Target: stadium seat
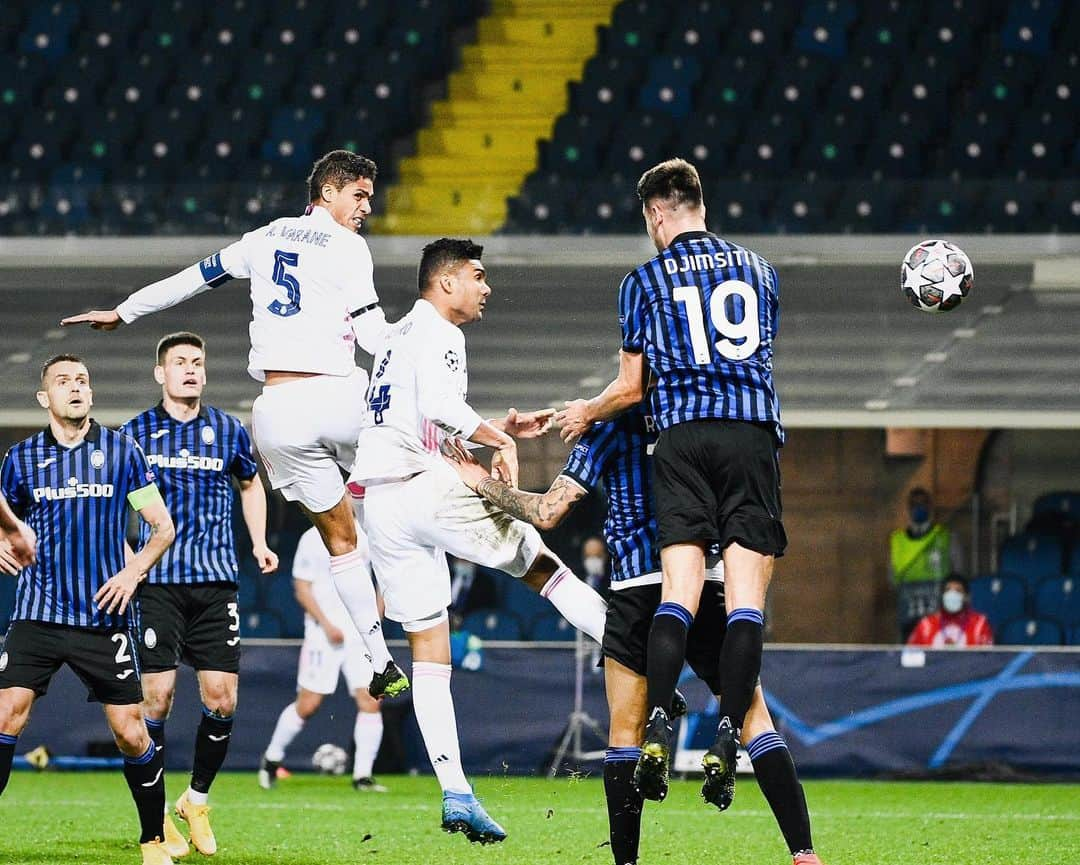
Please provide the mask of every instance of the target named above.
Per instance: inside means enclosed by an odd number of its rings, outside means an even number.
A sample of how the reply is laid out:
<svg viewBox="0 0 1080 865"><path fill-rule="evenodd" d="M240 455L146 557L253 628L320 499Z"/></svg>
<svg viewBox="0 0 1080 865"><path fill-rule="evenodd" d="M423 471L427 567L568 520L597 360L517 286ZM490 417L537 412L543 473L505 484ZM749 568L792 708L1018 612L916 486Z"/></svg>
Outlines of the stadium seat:
<svg viewBox="0 0 1080 865"><path fill-rule="evenodd" d="M1080 624L1080 578L1065 576L1045 580L1037 587L1034 598L1033 610L1034 616L1055 621L1068 628Z"/></svg>
<svg viewBox="0 0 1080 865"><path fill-rule="evenodd" d="M519 580L507 580L505 587L502 605L504 609L516 615L521 622L528 622L538 616L552 611L553 607L548 601L542 598Z"/></svg>
<svg viewBox="0 0 1080 865"><path fill-rule="evenodd" d="M461 629L476 635L485 640L499 640L518 641L523 639L524 634L521 620L516 614L503 610L491 608L481 608L472 611L463 618Z"/></svg>
<svg viewBox="0 0 1080 865"><path fill-rule="evenodd" d="M1063 641L1063 633L1060 625L1052 621L1039 619L1019 618L1008 623L996 634L996 642L1001 645L1061 645Z"/></svg>
<svg viewBox="0 0 1080 865"><path fill-rule="evenodd" d="M971 608L986 615L992 627L996 630L1008 622L1024 615L1026 611L1027 585L1021 580L1013 577L990 575L972 580L970 584L971 600Z"/></svg>
<svg viewBox="0 0 1080 865"><path fill-rule="evenodd" d="M1008 539L1003 544L999 554L998 569L999 574L1015 576L1025 581L1030 590L1034 588L1041 580L1059 576L1063 571L1063 550L1061 542L1056 538L1041 536L1021 534Z"/></svg>
<svg viewBox="0 0 1080 865"><path fill-rule="evenodd" d="M1032 503L1032 510L1034 514L1049 512L1060 513L1080 520L1080 492L1074 491L1060 491L1043 494Z"/></svg>
<svg viewBox="0 0 1080 865"><path fill-rule="evenodd" d="M243 638L252 638L275 639L285 636L280 615L274 610L252 610L242 614L242 622L241 633Z"/></svg>
<svg viewBox="0 0 1080 865"><path fill-rule="evenodd" d="M1080 646L1080 624L1071 628L1066 635L1066 644L1072 646Z"/></svg>
<svg viewBox="0 0 1080 865"><path fill-rule="evenodd" d="M407 639L407 635L401 623L395 621L390 619L384 618L382 622L382 629L385 640L402 640Z"/></svg>
<svg viewBox="0 0 1080 865"><path fill-rule="evenodd" d="M528 633L530 639L536 641L561 641L574 640L576 636L575 629L556 611L552 610L533 619L529 624Z"/></svg>

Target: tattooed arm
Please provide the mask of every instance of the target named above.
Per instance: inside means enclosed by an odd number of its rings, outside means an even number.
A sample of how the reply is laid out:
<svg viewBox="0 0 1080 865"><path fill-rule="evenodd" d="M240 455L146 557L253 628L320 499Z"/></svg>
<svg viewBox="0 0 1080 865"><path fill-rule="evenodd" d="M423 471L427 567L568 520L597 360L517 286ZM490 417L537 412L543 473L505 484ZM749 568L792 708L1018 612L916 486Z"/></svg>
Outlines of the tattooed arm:
<svg viewBox="0 0 1080 865"><path fill-rule="evenodd" d="M549 530L558 526L576 504L587 494L587 490L565 475L559 475L545 493L531 493L512 488L503 482L491 477L480 480L474 489L478 494L510 515L530 523L542 530Z"/></svg>
<svg viewBox="0 0 1080 865"><path fill-rule="evenodd" d="M524 492L490 476L487 470L466 450L456 441L446 440L442 447L443 454L457 472L463 483L482 497L512 516L530 523L542 530L549 530L559 525L576 503L587 495L588 490L566 475L559 474L547 492L541 493Z"/></svg>
<svg viewBox="0 0 1080 865"><path fill-rule="evenodd" d="M129 496L130 503L137 509L140 517L150 525L150 536L144 545L127 560L125 566L102 585L95 595L99 610L123 615L139 584L144 580L149 569L158 561L175 539L175 526L165 504L156 488L152 484Z"/></svg>

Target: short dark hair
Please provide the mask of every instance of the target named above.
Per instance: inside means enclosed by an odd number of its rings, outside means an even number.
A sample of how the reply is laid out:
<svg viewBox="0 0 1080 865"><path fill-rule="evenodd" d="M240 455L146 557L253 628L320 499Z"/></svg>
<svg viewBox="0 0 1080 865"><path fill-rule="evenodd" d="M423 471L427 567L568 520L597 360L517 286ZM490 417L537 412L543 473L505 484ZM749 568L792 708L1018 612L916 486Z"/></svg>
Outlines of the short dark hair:
<svg viewBox="0 0 1080 865"><path fill-rule="evenodd" d="M959 574L952 574L942 581L942 588L949 583L957 583L961 585L965 594L970 594L970 585L967 578Z"/></svg>
<svg viewBox="0 0 1080 865"><path fill-rule="evenodd" d="M422 297L435 275L447 267L466 262L473 259L482 259L483 247L470 239L444 238L429 243L423 249L418 271L418 292Z"/></svg>
<svg viewBox="0 0 1080 865"><path fill-rule="evenodd" d="M349 183L361 178L375 179L378 171L376 163L371 159L348 150L341 149L328 152L316 161L308 178L309 202L314 202L320 199L322 186L329 183L339 190Z"/></svg>
<svg viewBox="0 0 1080 865"><path fill-rule="evenodd" d="M192 346L205 353L205 342L201 336L192 332L182 331L166 335L157 344L156 354L158 366L162 364L169 350L174 347L185 345Z"/></svg>
<svg viewBox="0 0 1080 865"><path fill-rule="evenodd" d="M644 205L657 198L670 202L673 206L686 205L697 209L704 202L700 178L696 168L690 163L680 158L674 158L658 164L643 173L637 184L637 194Z"/></svg>
<svg viewBox="0 0 1080 865"><path fill-rule="evenodd" d="M914 487L909 491L908 498L909 504L917 499L924 499L928 501L932 501L932 497L929 491L923 487Z"/></svg>
<svg viewBox="0 0 1080 865"><path fill-rule="evenodd" d="M41 372L41 382L44 383L48 372L51 367L58 363L65 362L70 362L79 363L86 366L85 362L80 356L69 353L64 353L53 356L46 361L42 367Z"/></svg>

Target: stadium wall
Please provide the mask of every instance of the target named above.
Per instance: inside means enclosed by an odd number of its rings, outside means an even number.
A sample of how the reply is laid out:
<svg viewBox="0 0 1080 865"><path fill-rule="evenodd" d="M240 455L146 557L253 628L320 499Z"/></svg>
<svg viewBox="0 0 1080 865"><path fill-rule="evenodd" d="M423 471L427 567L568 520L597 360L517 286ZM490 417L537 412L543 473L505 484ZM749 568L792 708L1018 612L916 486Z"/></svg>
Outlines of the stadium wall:
<svg viewBox="0 0 1080 865"><path fill-rule="evenodd" d="M1006 772L1061 776L1079 773L1080 729L1073 721L1080 711L1080 649L933 651L839 647L770 646L765 653L762 677L773 716L803 774L861 776L975 771L998 776ZM472 775L537 774L549 762L573 706L573 652L562 648L486 646L481 671L454 673L454 688L464 765ZM269 645L245 643L237 724L226 769L254 771L281 709L292 700L298 645ZM98 706L85 702L83 685L65 668L55 679L18 745L20 755L44 743L56 755L116 755ZM294 769L310 768L310 755L323 741L348 745L355 710L343 687L307 725L291 749L287 765ZM378 772L430 771L407 700L387 703L387 738L376 767ZM169 770L180 771L190 767L192 732L198 722L197 686L189 668L181 668L175 709L169 721ZM680 752L700 750L715 731L715 702L701 683L684 673L683 687L692 711L679 736ZM603 677L585 670L585 710L606 727ZM589 751L605 744L585 739Z"/></svg>

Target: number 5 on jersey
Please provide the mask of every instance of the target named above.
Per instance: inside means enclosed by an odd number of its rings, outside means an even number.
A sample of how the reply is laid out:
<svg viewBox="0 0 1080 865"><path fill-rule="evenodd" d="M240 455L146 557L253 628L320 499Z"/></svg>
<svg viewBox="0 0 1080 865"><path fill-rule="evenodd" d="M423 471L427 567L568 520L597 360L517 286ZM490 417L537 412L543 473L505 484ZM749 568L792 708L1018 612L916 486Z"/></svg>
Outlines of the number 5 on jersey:
<svg viewBox="0 0 1080 865"><path fill-rule="evenodd" d="M273 283L285 289L288 299L287 304L275 299L267 308L274 314L283 317L287 317L297 313L301 310L300 302L301 292L300 285L297 279L286 271L286 267L297 267L300 253L277 250L274 255Z"/></svg>
<svg viewBox="0 0 1080 865"><path fill-rule="evenodd" d="M752 286L740 280L728 280L713 288L709 301L709 315L714 328L723 338L714 343L717 352L725 359L735 361L745 360L754 354L761 345L758 317L759 312L757 295ZM684 306L690 331L691 345L695 361L699 366L712 363L712 354L705 326L701 290L696 286L676 286L672 294L674 301ZM729 314L728 303L732 300L732 312L737 315L734 298L740 298L743 314L739 320L733 320L734 316Z"/></svg>

